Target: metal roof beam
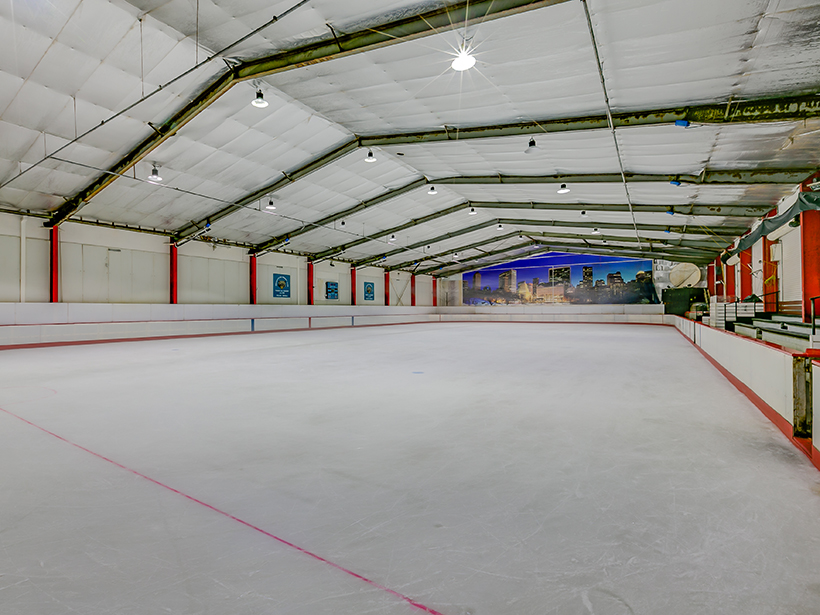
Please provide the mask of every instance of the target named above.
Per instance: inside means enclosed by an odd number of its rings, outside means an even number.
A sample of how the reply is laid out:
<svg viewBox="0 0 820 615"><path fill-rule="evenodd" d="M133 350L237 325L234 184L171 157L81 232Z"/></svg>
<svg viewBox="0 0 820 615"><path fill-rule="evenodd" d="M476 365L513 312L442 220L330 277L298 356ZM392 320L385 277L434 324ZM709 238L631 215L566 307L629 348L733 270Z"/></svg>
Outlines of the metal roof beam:
<svg viewBox="0 0 820 615"><path fill-rule="evenodd" d="M612 248L596 246L594 247L578 247L568 246L564 247L557 244L550 246L552 252L563 252L579 254L586 254L610 256L622 256L630 258L638 258L649 259L656 258L678 262L690 262L701 265L705 265L714 261L714 257L699 257L682 253L671 252L664 250L647 250L641 251L628 248L620 248L616 247Z"/></svg>
<svg viewBox="0 0 820 615"><path fill-rule="evenodd" d="M491 251L482 254L467 258L460 259L456 262L427 268L416 272L417 275L426 275L431 273L451 266L462 265L482 259L508 253L512 251L522 249L539 244L534 241L529 241Z"/></svg>
<svg viewBox="0 0 820 615"><path fill-rule="evenodd" d="M564 238L576 238L583 242L585 248L606 250L619 249L629 250L641 256L651 253L667 256L697 258L707 261L713 261L720 250L704 250L681 248L672 245L668 246L651 246L642 252L628 246L600 246L587 243L587 238L580 236L540 234L523 234L534 241L517 246L530 245L534 242L556 248L563 246L570 247L575 247L579 243L550 243L541 237ZM457 248L452 250L428 257L422 260L434 260L454 253L467 251L474 248L478 245L497 242L520 234L516 232L491 240ZM474 261L515 248L511 247L485 253L464 259L460 259L461 263ZM596 236L592 241L611 240L617 242L631 243L638 241L631 238ZM442 269L442 264L417 271L418 274L427 274ZM387 269L402 269L414 262L410 262ZM444 269L453 265L444 264Z"/></svg>
<svg viewBox="0 0 820 615"><path fill-rule="evenodd" d="M84 203L92 198L175 133L236 84L250 80L435 34L440 32L569 1L565 0L465 0L454 4L348 34L341 33L323 40L249 61L242 62L216 78L191 100L164 122L152 126L151 133L92 183L72 197L53 214L45 226L55 226L72 215Z"/></svg>
<svg viewBox="0 0 820 615"><path fill-rule="evenodd" d="M382 254L376 255L354 262L353 266L358 267L362 267L404 252L420 248L424 246L429 245L474 232L497 224L496 220L490 220L461 230L443 234L430 239L392 250Z"/></svg>
<svg viewBox="0 0 820 615"><path fill-rule="evenodd" d="M797 121L820 116L820 96L816 95L785 96L744 101L719 102L710 104L628 112L613 114L612 119L615 128L673 124L677 122L688 122L692 124L716 124ZM371 147L483 138L503 137L573 131L609 129L607 115L600 115L532 121L473 127L446 127L442 130L363 136L361 142L363 147Z"/></svg>
<svg viewBox="0 0 820 615"><path fill-rule="evenodd" d="M524 226L549 227L592 228L635 231L633 224L619 223L610 223L580 224L571 222L500 218L462 229L458 231L444 234L354 262L353 265L357 267L368 265L404 252L484 229L497 224L507 225L520 227ZM638 230L661 232L669 231L687 235L704 235L715 238L715 246L717 251L728 245L739 235L748 230L744 227L716 227L706 232L701 227L685 225L669 225L637 224ZM526 233L518 228L515 233L521 232ZM719 241L724 241L724 246L720 245Z"/></svg>
<svg viewBox="0 0 820 615"><path fill-rule="evenodd" d="M637 225L637 230L661 232L674 232L689 235L703 235L724 239L728 243L738 236L748 231L748 227L705 227L697 225L679 224L662 225L652 224L639 224L600 222L582 222L584 223L549 220L539 220L500 218L497 222L504 224L523 226L574 228L591 228L634 231Z"/></svg>
<svg viewBox="0 0 820 615"><path fill-rule="evenodd" d="M553 246L582 244L586 246L592 246L606 241L606 245L597 246L603 248L623 248L626 250L641 249L631 245L619 246L614 244L634 244L639 242L633 237L620 237L609 235L595 235L595 237L587 237L579 235L572 236L566 235L551 235L547 233L531 235L532 239L541 243ZM701 257L714 260L722 250L713 245L707 248L670 243L657 239L649 239L643 238L642 241L649 246L648 250L660 250Z"/></svg>
<svg viewBox="0 0 820 615"><path fill-rule="evenodd" d="M282 177L216 212L205 218L192 222L176 231L174 235L176 242L182 242L188 237L194 234L207 223L212 224L249 206L253 202L268 196L316 170L340 158L358 147L358 141L354 139L288 173L283 173Z"/></svg>
<svg viewBox="0 0 820 615"><path fill-rule="evenodd" d="M385 267L385 269L392 270L401 270L425 261L439 259L454 253L479 248L486 245L500 242L522 234L516 231L496 236L491 239L486 239L445 251L434 254L428 255L409 261L404 262L393 266Z"/></svg>
<svg viewBox="0 0 820 615"><path fill-rule="evenodd" d="M767 204L756 205L734 204L711 205L707 204L661 205L645 204L634 204L633 209L639 213L667 213L672 209L674 213L682 215L740 217L760 217L771 211L773 205ZM588 211L619 212L629 213L629 206L624 204L566 203L527 202L509 202L471 201L468 205L483 209L503 209L551 211Z"/></svg>
<svg viewBox="0 0 820 615"><path fill-rule="evenodd" d="M678 239L672 240L665 240L642 237L640 243L636 237L625 237L614 235L597 235L593 236L568 233L526 233L525 231L524 235L534 238L575 239L581 240L586 242L591 241L608 241L624 243L638 243L661 244L670 247L690 248L705 253L707 252L717 254L723 250L715 242Z"/></svg>
<svg viewBox="0 0 820 615"><path fill-rule="evenodd" d="M699 175L640 174L628 173L624 174L628 183L658 182L663 183L677 182L681 184L704 185L798 184L817 170L810 168L785 169L705 170ZM621 173L607 173L605 174L575 174L542 176L522 175L474 175L446 177L429 181L438 185L552 184L612 183L623 184Z"/></svg>
<svg viewBox="0 0 820 615"><path fill-rule="evenodd" d="M468 201L416 219L413 219L404 224L393 227L332 248L316 254L313 260L318 261L328 258L352 248L378 239L388 235L396 233L466 209L469 205Z"/></svg>
<svg viewBox="0 0 820 615"><path fill-rule="evenodd" d="M318 221L306 224L299 229L284 233L256 246L250 250L251 254L269 250L285 241L304 234L365 210L412 191L427 184L426 179L422 178L395 189L390 190L378 196L358 204L345 210L326 216Z"/></svg>

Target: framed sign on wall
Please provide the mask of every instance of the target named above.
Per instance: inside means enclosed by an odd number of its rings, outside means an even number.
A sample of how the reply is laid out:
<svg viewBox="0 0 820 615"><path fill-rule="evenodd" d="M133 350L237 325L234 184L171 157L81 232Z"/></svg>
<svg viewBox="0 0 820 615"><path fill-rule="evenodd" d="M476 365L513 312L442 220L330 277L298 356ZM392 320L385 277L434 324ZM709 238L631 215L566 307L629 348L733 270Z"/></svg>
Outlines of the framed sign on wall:
<svg viewBox="0 0 820 615"><path fill-rule="evenodd" d="M329 300L338 300L339 296L338 291L338 282L332 281L327 281L325 285L326 289L325 297Z"/></svg>
<svg viewBox="0 0 820 615"><path fill-rule="evenodd" d="M375 286L373 282L364 282L364 301L375 301Z"/></svg>
<svg viewBox="0 0 820 615"><path fill-rule="evenodd" d="M290 298L291 294L290 287L290 275L284 274L273 274L273 298Z"/></svg>

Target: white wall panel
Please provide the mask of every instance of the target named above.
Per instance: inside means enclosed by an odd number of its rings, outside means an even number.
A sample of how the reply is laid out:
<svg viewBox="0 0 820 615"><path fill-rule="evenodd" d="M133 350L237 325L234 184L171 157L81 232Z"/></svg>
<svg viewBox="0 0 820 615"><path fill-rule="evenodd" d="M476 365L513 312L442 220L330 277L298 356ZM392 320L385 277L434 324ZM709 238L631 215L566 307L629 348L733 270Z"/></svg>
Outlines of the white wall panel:
<svg viewBox="0 0 820 615"><path fill-rule="evenodd" d="M0 234L0 302L16 302L20 300L20 238L11 236Z"/></svg>
<svg viewBox="0 0 820 615"><path fill-rule="evenodd" d="M358 289L357 293L358 301L358 305L365 306L384 306L384 274L383 270L372 267L357 270L357 285ZM364 301L364 282L372 282L374 286L374 297L373 301Z"/></svg>
<svg viewBox="0 0 820 615"><path fill-rule="evenodd" d="M802 267L801 234L798 228L781 238L782 254L781 260L778 264L778 273L780 284L782 301L802 301Z"/></svg>
<svg viewBox="0 0 820 615"><path fill-rule="evenodd" d="M49 302L49 244L48 240L27 238L26 243L26 302Z"/></svg>
<svg viewBox="0 0 820 615"><path fill-rule="evenodd" d="M763 293L763 241L761 240L753 245L751 255L752 253L752 292L760 297Z"/></svg>
<svg viewBox="0 0 820 615"><path fill-rule="evenodd" d="M391 288L390 289L390 305L407 307L411 305L411 276L408 272L394 271L390 273Z"/></svg>
<svg viewBox="0 0 820 615"><path fill-rule="evenodd" d="M432 283L433 279L432 276L421 275L416 277L416 306L432 306Z"/></svg>

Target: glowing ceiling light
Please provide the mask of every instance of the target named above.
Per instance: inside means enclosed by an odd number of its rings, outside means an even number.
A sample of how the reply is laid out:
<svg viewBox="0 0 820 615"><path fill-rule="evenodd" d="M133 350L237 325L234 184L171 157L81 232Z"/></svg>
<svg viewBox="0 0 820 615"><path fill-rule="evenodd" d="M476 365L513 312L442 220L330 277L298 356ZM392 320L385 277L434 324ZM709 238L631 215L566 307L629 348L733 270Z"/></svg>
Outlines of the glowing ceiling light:
<svg viewBox="0 0 820 615"><path fill-rule="evenodd" d="M566 184L561 184L560 188L557 191L558 194L565 194L570 192L570 190L567 186Z"/></svg>
<svg viewBox="0 0 820 615"><path fill-rule="evenodd" d="M586 211L581 211L580 216L580 217L585 218L589 217L588 216Z"/></svg>
<svg viewBox="0 0 820 615"><path fill-rule="evenodd" d="M599 230L596 228L594 228L591 232L591 234L596 235L597 235L601 234Z"/></svg>
<svg viewBox="0 0 820 615"><path fill-rule="evenodd" d="M477 213L475 207L471 207L469 211L468 215L476 215Z"/></svg>
<svg viewBox="0 0 820 615"><path fill-rule="evenodd" d="M451 63L451 67L455 70L461 72L468 70L474 66L476 62L475 57L470 54L466 48L462 47L458 52L458 53Z"/></svg>
<svg viewBox="0 0 820 615"><path fill-rule="evenodd" d="M267 206L266 205L266 209L271 210L275 210L276 208L272 199L269 199L269 202Z"/></svg>
<svg viewBox="0 0 820 615"><path fill-rule="evenodd" d="M499 223L496 230L499 231L503 231L504 229L503 225L500 223Z"/></svg>
<svg viewBox="0 0 820 615"><path fill-rule="evenodd" d="M376 158L373 153L372 150L369 150L367 155L364 161L368 163L372 163L376 162Z"/></svg>
<svg viewBox="0 0 820 615"><path fill-rule="evenodd" d="M434 186L431 186L428 192L429 195L436 195L437 193L437 191Z"/></svg>
<svg viewBox="0 0 820 615"><path fill-rule="evenodd" d="M251 104L255 107L260 108L264 108L268 106L268 102L264 100L264 96L260 88L256 93L256 97Z"/></svg>
<svg viewBox="0 0 820 615"><path fill-rule="evenodd" d="M161 182L162 178L159 174L158 168L157 167L155 163L152 167L152 171L151 175L146 179L151 182Z"/></svg>
<svg viewBox="0 0 820 615"><path fill-rule="evenodd" d="M391 234L389 240L391 243L396 241L396 236L395 234Z"/></svg>

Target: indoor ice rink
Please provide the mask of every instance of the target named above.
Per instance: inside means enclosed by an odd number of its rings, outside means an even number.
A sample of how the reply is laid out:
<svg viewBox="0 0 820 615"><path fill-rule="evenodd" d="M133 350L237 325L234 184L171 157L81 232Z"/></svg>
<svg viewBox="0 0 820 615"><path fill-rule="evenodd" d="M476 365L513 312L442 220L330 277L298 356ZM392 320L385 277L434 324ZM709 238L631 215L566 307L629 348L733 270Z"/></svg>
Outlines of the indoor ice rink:
<svg viewBox="0 0 820 615"><path fill-rule="evenodd" d="M820 0L0 0L0 615L820 615L820 454L814 411L820 404L820 146Z"/></svg>
<svg viewBox="0 0 820 615"><path fill-rule="evenodd" d="M546 613L567 614L816 613L820 604L820 474L768 421L675 330L667 327L506 323L451 323L30 349L0 355L8 384L0 393L4 508L1 597L8 613L305 613Z"/></svg>

